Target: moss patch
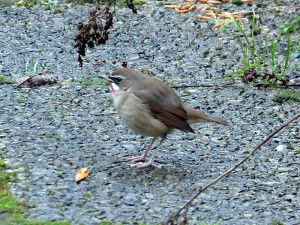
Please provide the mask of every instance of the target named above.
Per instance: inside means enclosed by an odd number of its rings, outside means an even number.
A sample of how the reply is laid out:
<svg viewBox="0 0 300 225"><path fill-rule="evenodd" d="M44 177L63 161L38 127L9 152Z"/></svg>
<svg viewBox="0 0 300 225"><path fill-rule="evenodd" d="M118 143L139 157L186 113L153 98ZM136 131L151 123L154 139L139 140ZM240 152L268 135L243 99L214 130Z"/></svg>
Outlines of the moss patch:
<svg viewBox="0 0 300 225"><path fill-rule="evenodd" d="M278 91L278 92L274 99L273 100L280 103L291 100L292 101L300 102L300 91L287 89L286 90L282 90Z"/></svg>
<svg viewBox="0 0 300 225"><path fill-rule="evenodd" d="M8 78L4 76L0 75L0 85L8 84L12 84L15 83L15 80Z"/></svg>
<svg viewBox="0 0 300 225"><path fill-rule="evenodd" d="M22 214L20 204L11 194L9 190L7 182L16 179L15 173L13 172L8 172L9 167L5 162L2 155L0 149L0 215L1 225L71 225L71 223L69 222L63 222L41 221L32 221L25 218Z"/></svg>
<svg viewBox="0 0 300 225"><path fill-rule="evenodd" d="M80 80L80 82L83 88L84 87L93 86L97 86L101 85L105 86L107 85L107 81L106 81L101 78L84 77L83 77Z"/></svg>

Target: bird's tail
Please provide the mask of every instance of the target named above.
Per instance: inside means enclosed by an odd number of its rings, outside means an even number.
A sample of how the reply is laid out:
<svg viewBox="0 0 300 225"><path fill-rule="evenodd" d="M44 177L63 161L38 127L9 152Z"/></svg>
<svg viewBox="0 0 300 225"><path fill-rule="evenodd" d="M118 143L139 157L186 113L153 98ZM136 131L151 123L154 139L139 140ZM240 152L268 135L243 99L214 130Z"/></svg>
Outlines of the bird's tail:
<svg viewBox="0 0 300 225"><path fill-rule="evenodd" d="M206 122L213 122L222 124L227 125L228 123L227 121L217 118L207 115L206 114L199 111L186 105L184 107L187 113L188 121L188 123L196 123L201 121Z"/></svg>

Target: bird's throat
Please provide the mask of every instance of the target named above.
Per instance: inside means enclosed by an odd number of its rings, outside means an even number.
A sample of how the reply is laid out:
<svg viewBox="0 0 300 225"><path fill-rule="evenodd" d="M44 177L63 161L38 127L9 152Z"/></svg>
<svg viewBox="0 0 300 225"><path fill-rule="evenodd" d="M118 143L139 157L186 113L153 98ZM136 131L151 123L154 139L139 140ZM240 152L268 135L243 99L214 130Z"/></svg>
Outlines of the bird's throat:
<svg viewBox="0 0 300 225"><path fill-rule="evenodd" d="M116 96L116 92L120 89L119 86L114 83L110 83L110 85L112 92L112 96L115 97Z"/></svg>
<svg viewBox="0 0 300 225"><path fill-rule="evenodd" d="M115 91L113 87L112 83L110 83L110 86L112 93L113 98L115 95Z"/></svg>

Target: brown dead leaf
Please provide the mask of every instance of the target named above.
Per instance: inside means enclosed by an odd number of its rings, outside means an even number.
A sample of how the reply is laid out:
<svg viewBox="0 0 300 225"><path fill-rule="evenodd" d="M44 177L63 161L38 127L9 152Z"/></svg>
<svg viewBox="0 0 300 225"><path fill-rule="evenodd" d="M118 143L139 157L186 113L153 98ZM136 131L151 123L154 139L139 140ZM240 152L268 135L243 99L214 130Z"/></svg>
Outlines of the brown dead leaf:
<svg viewBox="0 0 300 225"><path fill-rule="evenodd" d="M82 167L84 168L79 169L76 175L75 179L77 183L78 183L87 178L89 174L89 171L87 167Z"/></svg>
<svg viewBox="0 0 300 225"><path fill-rule="evenodd" d="M38 73L40 74L33 75L25 78L16 86L19 88L31 88L43 85L49 85L57 83L57 79L48 74L42 73Z"/></svg>

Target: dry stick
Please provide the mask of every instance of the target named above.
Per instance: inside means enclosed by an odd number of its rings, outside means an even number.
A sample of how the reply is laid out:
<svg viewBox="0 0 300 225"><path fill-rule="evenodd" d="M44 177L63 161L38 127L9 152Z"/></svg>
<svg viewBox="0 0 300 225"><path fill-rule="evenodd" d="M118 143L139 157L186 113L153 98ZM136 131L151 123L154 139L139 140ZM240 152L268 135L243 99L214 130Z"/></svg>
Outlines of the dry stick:
<svg viewBox="0 0 300 225"><path fill-rule="evenodd" d="M230 84L219 85L205 84L200 84L198 85L186 85L176 86L172 86L173 89L186 88L191 88L206 87L222 88L225 87L235 87L242 88L244 87Z"/></svg>
<svg viewBox="0 0 300 225"><path fill-rule="evenodd" d="M254 12L257 13L265 13L270 12L268 13L277 12L288 11L292 10L296 10L300 9L300 6L296 6L296 7L278 8L274 8L266 10L256 11ZM240 14L244 15L245 16L253 14L253 11L248 11L246 12L241 12Z"/></svg>
<svg viewBox="0 0 300 225"><path fill-rule="evenodd" d="M186 88L195 88L206 87L211 88L209 87L216 88L232 87L237 88L248 88L248 86L241 86L230 84L219 85L205 84L200 84L198 85L186 85L176 86L172 86L173 89ZM300 88L300 83L289 84L285 85L279 85L265 86L265 84L258 83L258 84L253 85L253 87L262 88L268 88L279 89L296 88Z"/></svg>
<svg viewBox="0 0 300 225"><path fill-rule="evenodd" d="M299 116L300 118L300 112L293 117L289 119L285 122L278 128L264 139L261 143L256 146L249 154L236 164L225 172L216 178L203 188L199 189L195 195L183 206L177 210L174 214L170 216L166 222L164 222L164 225L170 224L174 224L174 220L180 216L181 211L189 206L201 193L205 191L214 184L216 183L224 177L228 175L232 172L242 164L256 152L261 146L267 142L276 134L280 131L286 126L290 123L297 119Z"/></svg>

